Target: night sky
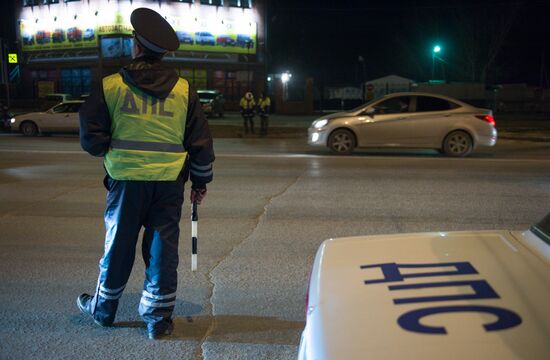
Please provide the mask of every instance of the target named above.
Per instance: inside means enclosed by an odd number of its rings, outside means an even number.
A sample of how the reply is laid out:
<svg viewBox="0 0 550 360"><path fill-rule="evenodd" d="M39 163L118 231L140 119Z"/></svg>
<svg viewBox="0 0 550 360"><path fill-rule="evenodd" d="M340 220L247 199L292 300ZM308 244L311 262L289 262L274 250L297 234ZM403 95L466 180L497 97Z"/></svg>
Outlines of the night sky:
<svg viewBox="0 0 550 360"><path fill-rule="evenodd" d="M312 76L317 84L330 85L356 85L363 79L367 80L391 74L396 74L418 81L425 81L431 78L433 44L438 43L444 48L440 56L446 63L436 61L436 77L452 81L485 81L489 84L500 83L523 83L550 88L550 0L517 1L507 0L450 0L446 1L392 0L377 1L359 0L301 0L268 0L268 11L266 15L269 30L267 59L270 73L288 70L300 77ZM1 1L1 37L8 37L14 33L14 19L5 15L13 13L13 1ZM363 57L364 63L358 61L359 56ZM541 78L541 67L544 71Z"/></svg>
<svg viewBox="0 0 550 360"><path fill-rule="evenodd" d="M289 70L295 73L314 77L317 83L332 84L358 83L363 77L367 80L391 74L396 74L419 81L431 79L432 59L431 49L436 42L443 47L441 57L446 63L436 62L436 78L441 78L444 71L447 81L486 81L490 84L497 83L525 82L532 85L539 85L541 77L541 59L543 55L546 72L542 84L549 88L550 73L550 4L549 0L537 1L482 0L416 1L389 0L381 1L329 0L277 1L271 0L268 14L270 25L270 69L275 70ZM357 60L360 55L364 58L364 65Z"/></svg>

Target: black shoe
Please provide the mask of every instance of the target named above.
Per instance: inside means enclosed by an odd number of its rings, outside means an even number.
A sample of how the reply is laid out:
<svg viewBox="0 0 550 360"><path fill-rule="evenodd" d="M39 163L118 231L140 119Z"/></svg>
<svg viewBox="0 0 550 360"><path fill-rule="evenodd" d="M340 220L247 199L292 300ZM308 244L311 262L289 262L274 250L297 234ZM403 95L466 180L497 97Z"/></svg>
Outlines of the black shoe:
<svg viewBox="0 0 550 360"><path fill-rule="evenodd" d="M93 298L91 295L87 294L84 293L79 296L76 301L79 309L82 313L91 317L97 325L104 327L108 327L112 325L112 324L104 322L101 321L94 318L91 307L91 302Z"/></svg>
<svg viewBox="0 0 550 360"><path fill-rule="evenodd" d="M155 329L151 331L148 331L148 338L152 340L160 340L168 338L172 333L174 327L172 322L170 321L167 326L163 330L159 330Z"/></svg>

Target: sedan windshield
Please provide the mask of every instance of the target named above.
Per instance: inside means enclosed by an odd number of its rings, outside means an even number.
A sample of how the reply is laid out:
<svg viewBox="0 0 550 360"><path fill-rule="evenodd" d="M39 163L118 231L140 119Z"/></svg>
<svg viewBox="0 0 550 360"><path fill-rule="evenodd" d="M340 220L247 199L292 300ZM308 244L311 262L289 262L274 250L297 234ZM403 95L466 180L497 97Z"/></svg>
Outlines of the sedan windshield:
<svg viewBox="0 0 550 360"><path fill-rule="evenodd" d="M544 241L549 244L550 244L550 215L549 213L546 217L539 222L533 226L531 228L532 233L533 232L538 236Z"/></svg>
<svg viewBox="0 0 550 360"><path fill-rule="evenodd" d="M359 106L348 111L348 112L352 113L357 112L363 110L367 107L381 100L383 98L375 98L377 99L370 100L370 101Z"/></svg>

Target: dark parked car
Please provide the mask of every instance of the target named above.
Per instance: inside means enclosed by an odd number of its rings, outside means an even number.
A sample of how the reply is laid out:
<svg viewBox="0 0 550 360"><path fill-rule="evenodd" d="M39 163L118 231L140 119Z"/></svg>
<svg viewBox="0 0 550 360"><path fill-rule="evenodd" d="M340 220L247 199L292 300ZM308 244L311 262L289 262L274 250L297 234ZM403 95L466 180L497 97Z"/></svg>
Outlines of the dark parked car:
<svg viewBox="0 0 550 360"><path fill-rule="evenodd" d="M197 91L203 111L207 116L211 116L215 115L219 117L224 117L224 106L225 100L222 94L217 90L199 90Z"/></svg>
<svg viewBox="0 0 550 360"><path fill-rule="evenodd" d="M9 132L11 128L11 120L14 116L8 111L8 107L5 105L0 103L0 132Z"/></svg>

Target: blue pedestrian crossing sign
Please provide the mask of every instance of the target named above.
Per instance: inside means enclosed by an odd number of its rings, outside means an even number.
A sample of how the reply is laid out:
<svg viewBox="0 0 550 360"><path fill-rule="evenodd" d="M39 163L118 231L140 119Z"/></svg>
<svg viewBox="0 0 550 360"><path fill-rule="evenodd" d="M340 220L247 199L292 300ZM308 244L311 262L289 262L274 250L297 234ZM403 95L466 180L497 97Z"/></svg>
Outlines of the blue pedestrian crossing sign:
<svg viewBox="0 0 550 360"><path fill-rule="evenodd" d="M17 64L18 62L18 57L16 53L8 53L8 62L13 64Z"/></svg>

